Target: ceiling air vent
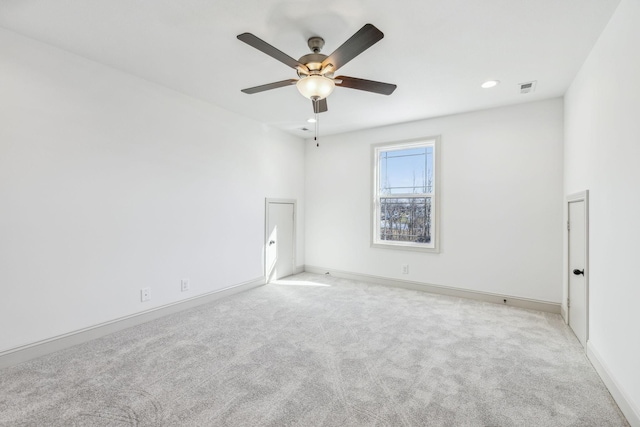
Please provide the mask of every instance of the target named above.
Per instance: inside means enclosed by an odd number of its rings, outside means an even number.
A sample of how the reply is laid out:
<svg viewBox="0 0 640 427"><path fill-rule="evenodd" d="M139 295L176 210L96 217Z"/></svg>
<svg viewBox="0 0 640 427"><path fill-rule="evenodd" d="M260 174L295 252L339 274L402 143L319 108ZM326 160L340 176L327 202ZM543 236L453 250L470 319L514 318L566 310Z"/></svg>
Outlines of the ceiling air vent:
<svg viewBox="0 0 640 427"><path fill-rule="evenodd" d="M530 81L532 82L521 83L518 85L520 89L520 93L523 94L534 92L536 87L537 81Z"/></svg>

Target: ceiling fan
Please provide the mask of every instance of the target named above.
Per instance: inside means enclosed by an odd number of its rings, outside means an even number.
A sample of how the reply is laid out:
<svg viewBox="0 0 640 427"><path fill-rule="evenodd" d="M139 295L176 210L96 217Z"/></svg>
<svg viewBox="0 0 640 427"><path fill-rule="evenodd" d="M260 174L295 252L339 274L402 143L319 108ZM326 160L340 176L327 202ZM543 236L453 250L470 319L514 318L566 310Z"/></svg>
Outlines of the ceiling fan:
<svg viewBox="0 0 640 427"><path fill-rule="evenodd" d="M325 41L320 37L311 37L308 41L308 45L313 53L302 56L299 60L294 59L251 33L244 33L237 36L238 39L296 70L299 79L289 79L249 88L241 90L245 93L252 94L295 84L302 95L312 100L314 113L318 114L327 111L327 104L326 97L330 95L336 86L376 93L380 94L389 95L396 89L396 85L346 76L333 76L337 70L383 38L384 34L372 24L366 24L329 56L320 53Z"/></svg>

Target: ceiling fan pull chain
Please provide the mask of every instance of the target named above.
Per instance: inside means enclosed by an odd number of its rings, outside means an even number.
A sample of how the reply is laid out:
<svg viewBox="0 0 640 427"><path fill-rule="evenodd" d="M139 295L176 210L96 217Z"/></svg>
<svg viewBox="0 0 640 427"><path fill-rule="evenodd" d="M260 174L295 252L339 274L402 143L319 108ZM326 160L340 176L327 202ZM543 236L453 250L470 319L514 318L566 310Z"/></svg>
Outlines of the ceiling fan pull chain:
<svg viewBox="0 0 640 427"><path fill-rule="evenodd" d="M319 125L319 114L317 113L315 113L315 135L314 139L317 143L317 147L319 147L318 135ZM316 102L318 102L317 100Z"/></svg>

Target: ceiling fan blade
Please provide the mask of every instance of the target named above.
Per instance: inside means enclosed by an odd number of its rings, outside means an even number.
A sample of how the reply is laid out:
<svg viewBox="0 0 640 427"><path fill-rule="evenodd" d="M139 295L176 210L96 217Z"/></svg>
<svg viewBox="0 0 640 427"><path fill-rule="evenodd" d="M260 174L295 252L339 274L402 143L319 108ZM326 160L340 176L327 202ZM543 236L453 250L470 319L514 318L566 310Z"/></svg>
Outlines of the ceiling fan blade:
<svg viewBox="0 0 640 427"><path fill-rule="evenodd" d="M371 24L366 24L357 32L337 49L328 57L322 62L322 68L325 68L328 64L332 64L333 66L331 71L335 71L376 43L384 37L383 33Z"/></svg>
<svg viewBox="0 0 640 427"><path fill-rule="evenodd" d="M344 76L338 76L334 78L336 86L337 86L366 91L385 95L389 95L393 93L397 86L392 84Z"/></svg>
<svg viewBox="0 0 640 427"><path fill-rule="evenodd" d="M244 93L248 94L252 94L274 89L291 85L295 85L298 81L295 79L288 79L290 80L285 80L262 85L240 90Z"/></svg>
<svg viewBox="0 0 640 427"><path fill-rule="evenodd" d="M238 39L257 49L279 61L292 68L297 69L299 68L304 71L309 72L308 68L303 64L254 35L250 33L244 33L237 36Z"/></svg>
<svg viewBox="0 0 640 427"><path fill-rule="evenodd" d="M321 99L316 101L312 100L314 112L315 114L322 113L328 111L327 101L326 98Z"/></svg>

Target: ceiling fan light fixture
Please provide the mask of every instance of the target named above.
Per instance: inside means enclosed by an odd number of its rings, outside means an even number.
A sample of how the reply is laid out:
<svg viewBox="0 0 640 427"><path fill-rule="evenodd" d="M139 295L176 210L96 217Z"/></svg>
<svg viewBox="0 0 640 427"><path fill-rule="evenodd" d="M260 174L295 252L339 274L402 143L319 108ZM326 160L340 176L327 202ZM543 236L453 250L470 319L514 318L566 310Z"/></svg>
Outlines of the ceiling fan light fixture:
<svg viewBox="0 0 640 427"><path fill-rule="evenodd" d="M335 83L332 79L319 75L311 75L306 77L300 78L296 84L296 87L303 96L309 99L324 99L332 93L335 87Z"/></svg>

